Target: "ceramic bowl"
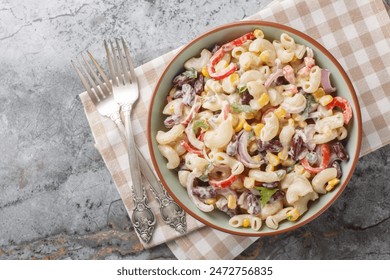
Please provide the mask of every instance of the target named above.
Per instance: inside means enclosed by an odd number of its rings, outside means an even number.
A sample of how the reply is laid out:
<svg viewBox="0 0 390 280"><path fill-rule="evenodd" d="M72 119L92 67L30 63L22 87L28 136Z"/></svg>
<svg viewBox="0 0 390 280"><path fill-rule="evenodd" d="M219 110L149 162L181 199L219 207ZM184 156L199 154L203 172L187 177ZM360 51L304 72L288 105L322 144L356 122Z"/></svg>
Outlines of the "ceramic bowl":
<svg viewBox="0 0 390 280"><path fill-rule="evenodd" d="M224 25L207 32L201 35L183 47L168 65L162 74L155 88L149 109L148 122L148 144L153 163L159 177L165 188L177 203L190 215L210 227L232 234L248 236L263 236L283 233L300 227L316 218L334 203L343 191L351 177L358 161L361 143L362 130L360 109L357 97L352 84L346 73L336 59L332 56L330 52L311 37L290 27L271 22L257 21L243 21ZM181 186L178 179L177 172L166 168L166 160L159 152L155 138L157 131L166 129L163 124L164 117L162 111L166 103L166 97L172 85L172 81L175 76L184 71L183 64L192 57L198 56L203 48L211 49L216 44L228 42L257 28L263 30L266 39L272 40L278 39L283 32L289 34L297 43L305 45L313 49L318 66L331 70L331 84L337 88L337 95L344 97L349 101L353 109L353 117L348 127L349 133L346 148L350 156L349 162L342 162L343 175L340 184L332 191L324 195L311 204L308 211L296 222L283 221L277 230L273 230L263 225L260 231L256 232L249 228L234 228L228 225L229 217L225 214L217 210L209 213L205 213L199 210L187 195L186 189Z"/></svg>

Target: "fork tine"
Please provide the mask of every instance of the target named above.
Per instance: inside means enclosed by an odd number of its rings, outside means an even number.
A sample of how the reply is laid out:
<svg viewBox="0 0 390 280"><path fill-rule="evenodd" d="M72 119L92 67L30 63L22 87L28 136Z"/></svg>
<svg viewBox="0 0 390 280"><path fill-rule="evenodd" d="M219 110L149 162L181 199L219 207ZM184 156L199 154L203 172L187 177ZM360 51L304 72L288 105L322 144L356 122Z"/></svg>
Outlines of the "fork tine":
<svg viewBox="0 0 390 280"><path fill-rule="evenodd" d="M93 103L96 104L98 103L98 100L95 95L91 89L90 85L89 84L81 72L79 68L78 68L73 60L71 60L71 62L79 77L89 96Z"/></svg>
<svg viewBox="0 0 390 280"><path fill-rule="evenodd" d="M134 69L133 63L132 63L130 54L126 43L122 36L121 38L122 43L125 53L125 57L126 57L130 72L130 76L133 82L137 83L137 81Z"/></svg>
<svg viewBox="0 0 390 280"><path fill-rule="evenodd" d="M81 54L81 56L83 60L85 65L87 65L87 67L91 73L93 78L95 82L96 85L96 83L100 86L96 86L100 91L103 96L108 96L109 92L110 91L107 91L105 86L104 85L102 81L98 76L95 71L87 60L84 54Z"/></svg>
<svg viewBox="0 0 390 280"><path fill-rule="evenodd" d="M106 52L107 59L109 68L110 75L111 77L112 85L117 86L118 86L118 83L115 77L117 76L115 72L115 71L112 60L111 52L110 52L108 44L106 40L104 40L104 45Z"/></svg>
<svg viewBox="0 0 390 280"><path fill-rule="evenodd" d="M115 49L111 40L110 41L111 49L113 54L114 62L114 67L116 71L118 80L120 84L124 85L125 82L122 75L121 71L119 69L119 65L117 57L115 50ZM113 76L112 78L114 78Z"/></svg>
<svg viewBox="0 0 390 280"><path fill-rule="evenodd" d="M87 54L88 54L91 60L95 66L100 75L103 79L104 80L105 86L109 94L112 90L112 86L108 78L104 72L101 67L91 53L87 50Z"/></svg>
<svg viewBox="0 0 390 280"><path fill-rule="evenodd" d="M124 59L124 54L121 49L118 38L115 39L115 40L117 48L118 54L122 67L122 72L125 80L129 83L131 83L131 78L129 76L129 72L127 68L128 68Z"/></svg>
<svg viewBox="0 0 390 280"><path fill-rule="evenodd" d="M99 100L104 99L105 97L104 95L100 93L100 91L97 86L95 82L92 78L87 70L82 63L79 62L80 65L85 75L89 81L89 82L92 86L92 89L93 87L95 93Z"/></svg>

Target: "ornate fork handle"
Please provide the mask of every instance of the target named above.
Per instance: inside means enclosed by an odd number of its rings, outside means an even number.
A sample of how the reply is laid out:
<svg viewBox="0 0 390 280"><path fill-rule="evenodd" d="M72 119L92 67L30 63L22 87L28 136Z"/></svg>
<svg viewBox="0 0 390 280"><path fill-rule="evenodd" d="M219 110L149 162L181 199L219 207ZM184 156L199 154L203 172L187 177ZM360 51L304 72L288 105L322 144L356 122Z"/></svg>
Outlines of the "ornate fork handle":
<svg viewBox="0 0 390 280"><path fill-rule="evenodd" d="M166 223L180 233L185 233L187 229L185 212L169 195L158 180L150 167L139 150L137 148L137 154L139 159L140 166L145 177L148 181L150 185L152 192L155 196L159 204L161 216L165 223Z"/></svg>
<svg viewBox="0 0 390 280"><path fill-rule="evenodd" d="M132 220L134 228L137 232L141 239L146 243L147 243L151 240L153 233L155 227L156 221L155 217L150 208L148 204L147 198L144 190L141 198L137 197L133 192L134 207L132 215ZM134 191L134 185L133 188Z"/></svg>
<svg viewBox="0 0 390 280"><path fill-rule="evenodd" d="M128 150L128 156L130 167L130 171L132 179L133 185L132 189L133 193L134 204L134 209L132 217L134 227L141 239L145 242L149 242L152 236L155 227L156 221L155 217L149 206L145 191L142 185L140 167L137 155L137 149L134 140L130 117L132 108L130 104L124 104L121 106L125 119L125 125L127 138Z"/></svg>

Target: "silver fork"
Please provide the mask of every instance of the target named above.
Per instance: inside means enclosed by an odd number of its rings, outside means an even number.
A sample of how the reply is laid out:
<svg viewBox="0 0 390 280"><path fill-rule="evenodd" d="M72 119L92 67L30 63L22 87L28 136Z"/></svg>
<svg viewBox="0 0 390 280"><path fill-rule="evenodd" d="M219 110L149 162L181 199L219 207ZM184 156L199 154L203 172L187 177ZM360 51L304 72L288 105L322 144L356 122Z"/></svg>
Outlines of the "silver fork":
<svg viewBox="0 0 390 280"><path fill-rule="evenodd" d="M83 54L81 56L84 62L85 66L79 61L77 61L80 66L81 72L74 61L71 62L82 82L90 98L96 107L99 113L103 116L109 117L115 123L122 133L125 132L123 124L120 118L120 114L119 112L120 108L113 98L111 94L112 90L112 86L107 77L101 68L96 62L91 53L88 50L87 53L92 61L95 65L98 71L102 78L100 79L92 67ZM83 76L82 71L84 74Z"/></svg>
<svg viewBox="0 0 390 280"><path fill-rule="evenodd" d="M120 107L111 94L112 90L112 86L107 77L91 54L87 52L103 80L101 80L86 59L82 54L82 58L86 67L82 63L78 62L87 79L84 76L73 60L72 63L78 74L90 98L97 108L98 112L102 115L110 117L118 126L122 132L125 132L123 125L120 119L119 111ZM138 191L137 194L138 195L132 217L132 222L135 229L143 241L147 243L151 240L152 235L156 221L155 217L150 208L145 192L141 190L141 198ZM136 183L132 175L133 183L134 185ZM134 154L140 154L137 148L137 153L131 153ZM135 189L133 184L133 192Z"/></svg>
<svg viewBox="0 0 390 280"><path fill-rule="evenodd" d="M139 175L139 166L136 161L137 158L130 155L134 155L135 147L130 118L133 105L139 97L139 92L138 83L128 48L123 38L115 40L117 52L111 40L110 43L111 51L106 41L104 41L111 78L113 86L113 95L116 102L118 102L125 117L125 125L128 138L129 154L129 162L135 167L131 169L132 173L132 177ZM149 165L142 161L139 162L145 176L149 177L152 181L149 181L152 191L159 203L160 208L160 212L164 221L178 232L183 233L186 231L185 211L179 207L167 193L150 168ZM133 180L134 200L136 205L142 205L141 190L136 188L138 186Z"/></svg>
<svg viewBox="0 0 390 280"><path fill-rule="evenodd" d="M84 76L72 60L72 62L88 94L95 105L99 113L104 116L111 116L111 118L117 125L120 130L122 139L126 139L125 134L125 129L119 116L119 105L114 99L112 93L112 85L99 64L89 51L86 52L94 65L101 79L97 75L85 58L85 56L82 56L84 63L92 74L93 79L85 67L81 63L81 68L84 72ZM151 187L152 192L155 196L159 204L162 217L165 222L177 231L184 234L186 230L186 224L185 213L167 193L164 189L146 160L137 148L137 153L142 173L149 183ZM95 95L94 92L98 92L98 99Z"/></svg>

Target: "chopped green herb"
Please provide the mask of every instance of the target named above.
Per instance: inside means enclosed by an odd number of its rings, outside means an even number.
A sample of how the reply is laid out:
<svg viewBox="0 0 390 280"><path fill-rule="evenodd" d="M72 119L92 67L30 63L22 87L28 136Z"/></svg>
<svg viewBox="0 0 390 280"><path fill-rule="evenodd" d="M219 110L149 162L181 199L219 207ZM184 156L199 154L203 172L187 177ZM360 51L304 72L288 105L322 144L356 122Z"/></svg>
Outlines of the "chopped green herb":
<svg viewBox="0 0 390 280"><path fill-rule="evenodd" d="M191 68L191 69L184 72L182 74L187 77L192 79L196 79L197 77L197 71L193 68Z"/></svg>
<svg viewBox="0 0 390 280"><path fill-rule="evenodd" d="M247 90L247 86L238 86L238 93L241 94L245 91Z"/></svg>
<svg viewBox="0 0 390 280"><path fill-rule="evenodd" d="M192 128L195 134L197 133L199 128L201 128L205 130L208 130L209 128L209 126L205 119L199 119L201 120L197 120L193 123L193 127Z"/></svg>
<svg viewBox="0 0 390 280"><path fill-rule="evenodd" d="M208 182L209 181L209 177L208 174L203 174L199 177L197 178L204 182Z"/></svg>
<svg viewBox="0 0 390 280"><path fill-rule="evenodd" d="M294 169L295 164L294 166L293 164L292 166L287 167L286 171L287 173L291 173Z"/></svg>
<svg viewBox="0 0 390 280"><path fill-rule="evenodd" d="M232 113L239 113L243 112L246 113L251 113L255 111L255 110L251 108L252 107L248 105L244 105L237 103L233 103L231 106Z"/></svg>
<svg viewBox="0 0 390 280"><path fill-rule="evenodd" d="M204 172L203 173L199 178L200 180L204 182L208 182L209 180L209 174L213 167L213 165L210 161L206 167Z"/></svg>
<svg viewBox="0 0 390 280"><path fill-rule="evenodd" d="M313 105L317 103L312 95L313 94L305 94L306 102L307 100L306 106L302 114L303 121L304 119L305 121L308 117Z"/></svg>
<svg viewBox="0 0 390 280"><path fill-rule="evenodd" d="M268 203L271 198L278 190L279 189L271 189L263 187L254 187L260 192L261 198L261 206L263 207Z"/></svg>

